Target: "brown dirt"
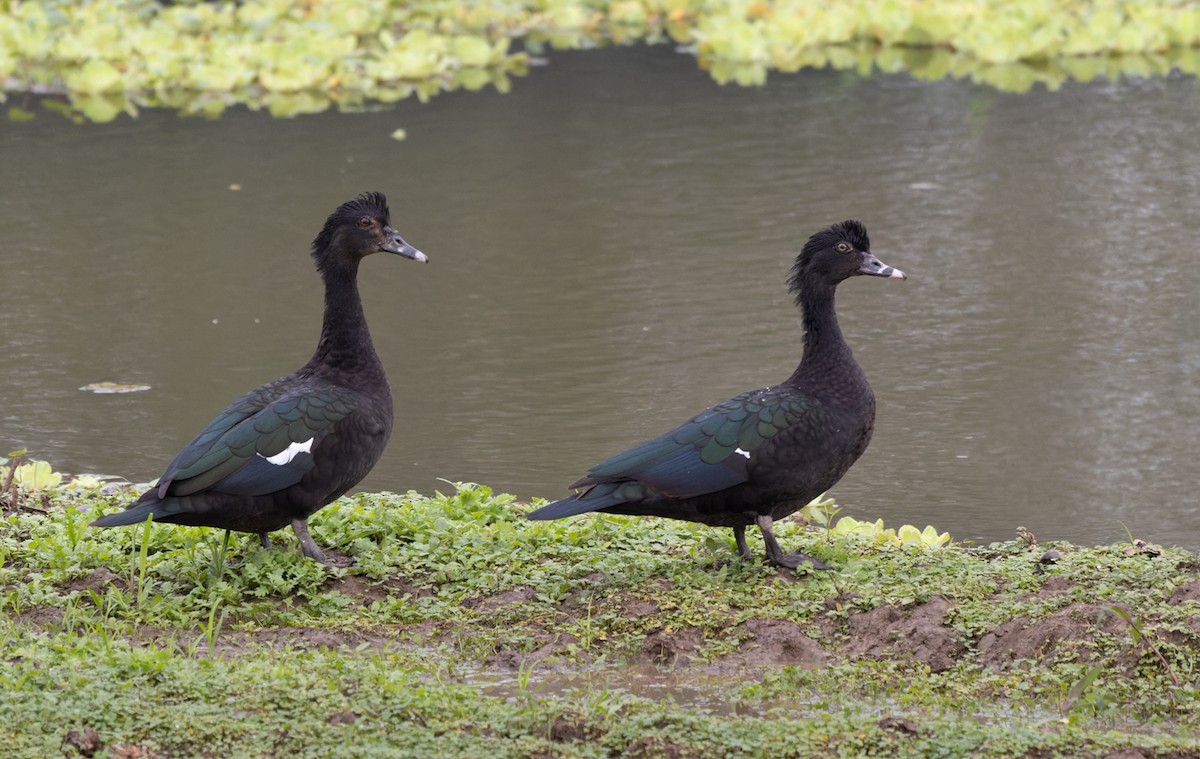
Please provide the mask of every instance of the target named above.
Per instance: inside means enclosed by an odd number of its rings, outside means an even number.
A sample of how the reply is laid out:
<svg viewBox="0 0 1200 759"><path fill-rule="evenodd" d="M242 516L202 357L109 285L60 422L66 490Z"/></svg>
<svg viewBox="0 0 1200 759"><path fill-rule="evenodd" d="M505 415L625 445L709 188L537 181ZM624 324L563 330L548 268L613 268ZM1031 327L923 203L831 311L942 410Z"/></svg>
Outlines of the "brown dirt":
<svg viewBox="0 0 1200 759"><path fill-rule="evenodd" d="M356 575L347 575L340 578L331 579L322 589L336 591L356 600L362 607L368 607L376 601L392 598L402 598L407 595L413 598L427 597L435 593L432 589L410 583L403 576L397 575L378 582Z"/></svg>
<svg viewBox="0 0 1200 759"><path fill-rule="evenodd" d="M692 627L678 631L661 631L653 633L646 637L635 660L640 663L647 663L672 668L688 665L703 639L703 631L699 628Z"/></svg>
<svg viewBox="0 0 1200 759"><path fill-rule="evenodd" d="M85 725L81 728L69 730L63 740L63 745L71 747L81 755L87 757L93 756L102 746L102 742L96 730L91 725Z"/></svg>
<svg viewBox="0 0 1200 759"><path fill-rule="evenodd" d="M659 604L651 600L638 598L624 599L620 602L619 608L622 615L631 618L640 618L655 615L660 609Z"/></svg>
<svg viewBox="0 0 1200 759"><path fill-rule="evenodd" d="M663 610L656 599L671 583L663 578L604 600L600 606L569 600L530 625L519 645L500 638L483 665L497 671L515 671L534 662L575 667L594 656L669 669L691 667L712 637L737 644L730 653L702 664L706 669L719 670L788 666L815 667L848 659L910 659L925 664L932 672L944 672L965 656L995 670L1067 655L1091 663L1100 649L1113 650L1113 638L1129 650L1121 659L1136 658L1128 623L1102 603L1071 602L1069 594L1076 585L1065 577L1047 577L1037 591L1021 597L1066 605L1038 618L1017 617L971 638L946 622L954 602L940 595L906 607L884 606L854 613L860 598L853 589L825 600L826 611L807 622L770 618L751 618L733 629L713 631L704 626L665 628L656 620ZM370 649L419 645L456 645L463 629L452 620L405 625L379 625L363 628L291 627L239 630L235 620L226 620L213 655L236 657L257 646L303 649L365 646ZM350 575L330 580L325 588L338 591L363 606L387 599L430 596L434 590L414 585L399 575L380 581ZM600 641L582 651L577 637L561 632L565 627L599 611L618 614L631 625L621 639ZM1143 620L1152 640L1185 647L1200 646L1200 613L1188 613L1174 625L1157 630L1153 619ZM538 590L528 585L467 601L464 606L486 616L531 602ZM21 610L13 620L34 630L49 631L62 624L63 608L43 607ZM125 580L103 567L63 584L65 590L76 593L97 592ZM1199 578L1177 586L1167 602L1172 606L1200 604ZM136 643L160 639L167 631L147 627L131 634ZM186 649L194 643L207 656L198 634L180 644ZM780 573L778 582L789 582L792 575ZM593 580L602 585L606 579L597 573Z"/></svg>
<svg viewBox="0 0 1200 759"><path fill-rule="evenodd" d="M369 631L358 629L334 629L303 627L281 627L256 630L251 632L235 630L222 630L217 642L217 652L222 655L235 655L257 646L266 646L280 648L292 648L300 650L346 647L355 648L365 644L368 649L381 649L396 642L396 638L379 628L374 628Z"/></svg>
<svg viewBox="0 0 1200 759"><path fill-rule="evenodd" d="M898 734L910 736L917 735L920 731L914 721L903 717L888 716L879 720L878 724L881 729L888 730Z"/></svg>
<svg viewBox="0 0 1200 759"><path fill-rule="evenodd" d="M550 740L558 742L572 742L595 739L601 735L600 731L588 724L587 720L579 715L569 714L556 717L554 721L550 726L547 735Z"/></svg>
<svg viewBox="0 0 1200 759"><path fill-rule="evenodd" d="M20 612L12 617L15 622L44 631L57 626L61 623L64 615L64 609L57 607L37 607Z"/></svg>
<svg viewBox="0 0 1200 759"><path fill-rule="evenodd" d="M1200 579L1178 586L1167 601L1168 605L1177 605L1188 601L1200 604Z"/></svg>
<svg viewBox="0 0 1200 759"><path fill-rule="evenodd" d="M463 606L484 612L492 612L500 610L507 606L526 602L536 597L536 590L529 586L521 586L506 590L494 595L475 599L471 599L463 603Z"/></svg>
<svg viewBox="0 0 1200 759"><path fill-rule="evenodd" d="M758 667L777 665L807 666L814 667L826 661L827 655L818 642L808 635L800 624L788 620L770 619L754 619L741 624L740 631L747 636L738 651L723 658L723 663L735 663Z"/></svg>
<svg viewBox="0 0 1200 759"><path fill-rule="evenodd" d="M552 660L564 652L573 644L578 644L578 639L574 636L562 633L556 634L540 633L533 636L537 646L534 650L526 652L503 648L498 650L493 654L485 659L485 664L494 669L506 672L514 672L519 670L521 666L545 660Z"/></svg>
<svg viewBox="0 0 1200 759"><path fill-rule="evenodd" d="M126 579L101 566L85 576L71 580L63 586L64 590L74 592L81 592L92 591L101 596L105 594L107 586L114 585L123 590L128 590Z"/></svg>
<svg viewBox="0 0 1200 759"><path fill-rule="evenodd" d="M1082 661L1092 660L1089 642L1098 631L1108 635L1126 635L1127 624L1107 607L1084 603L1074 603L1045 617L1034 620L1023 618L1012 619L982 636L976 646L980 663L996 668L1007 668L1020 661L1029 660L1037 661L1069 650L1077 652Z"/></svg>
<svg viewBox="0 0 1200 759"><path fill-rule="evenodd" d="M945 615L953 603L941 596L935 596L925 603L906 608L886 606L850 616L846 625L848 639L843 649L852 656L870 658L912 658L925 664L934 672L940 672L950 668L966 649L966 642L958 631L945 624Z"/></svg>

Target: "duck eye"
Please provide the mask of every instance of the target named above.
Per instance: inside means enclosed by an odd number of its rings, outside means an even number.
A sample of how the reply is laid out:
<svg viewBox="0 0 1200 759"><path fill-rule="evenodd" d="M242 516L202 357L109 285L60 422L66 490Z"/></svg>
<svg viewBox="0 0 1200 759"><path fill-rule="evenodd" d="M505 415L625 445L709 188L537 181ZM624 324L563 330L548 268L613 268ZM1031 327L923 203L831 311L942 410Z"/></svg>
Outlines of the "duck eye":
<svg viewBox="0 0 1200 759"><path fill-rule="evenodd" d="M841 253L845 253L850 250L850 246L846 242L841 242L836 245L836 250Z"/></svg>
<svg viewBox="0 0 1200 759"><path fill-rule="evenodd" d="M362 217L359 222L359 226L363 228L370 228L372 225L372 221L370 217Z"/></svg>

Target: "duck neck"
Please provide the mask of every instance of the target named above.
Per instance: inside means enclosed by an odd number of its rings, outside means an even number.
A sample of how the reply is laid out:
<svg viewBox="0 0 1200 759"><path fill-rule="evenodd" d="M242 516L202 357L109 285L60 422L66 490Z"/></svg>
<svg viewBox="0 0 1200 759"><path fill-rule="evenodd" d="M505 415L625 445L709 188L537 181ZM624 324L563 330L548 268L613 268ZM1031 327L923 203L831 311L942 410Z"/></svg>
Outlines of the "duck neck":
<svg viewBox="0 0 1200 759"><path fill-rule="evenodd" d="M357 285L358 262L356 261L337 267L332 267L322 272L325 287L323 327L316 351L309 364L318 373L334 376L343 375L383 374L383 368L371 340Z"/></svg>
<svg viewBox="0 0 1200 759"><path fill-rule="evenodd" d="M856 370L861 373L849 347L842 335L835 311L835 287L821 283L803 288L799 294L804 332L802 358L791 380L799 382L818 376L828 379L833 374Z"/></svg>

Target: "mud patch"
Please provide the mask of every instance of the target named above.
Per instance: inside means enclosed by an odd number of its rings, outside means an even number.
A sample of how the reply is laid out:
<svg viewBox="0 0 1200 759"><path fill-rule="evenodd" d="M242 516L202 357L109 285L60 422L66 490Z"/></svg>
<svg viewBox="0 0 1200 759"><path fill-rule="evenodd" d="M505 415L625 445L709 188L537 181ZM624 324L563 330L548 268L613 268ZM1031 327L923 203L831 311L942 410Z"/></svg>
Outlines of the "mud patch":
<svg viewBox="0 0 1200 759"><path fill-rule="evenodd" d="M529 586L518 586L493 595L480 598L471 599L464 602L462 606L484 612L493 612L515 604L525 603L535 598L537 591Z"/></svg>
<svg viewBox="0 0 1200 759"><path fill-rule="evenodd" d="M70 592L82 592L91 591L101 596L105 594L108 586L115 586L124 591L128 586L125 579L106 568L100 567L86 575L69 581L62 586L63 590Z"/></svg>
<svg viewBox="0 0 1200 759"><path fill-rule="evenodd" d="M222 631L216 645L217 652L224 654L241 654L254 647L291 648L302 650L345 647L356 648L365 645L369 649L382 649L395 642L394 637L381 633L377 627L371 631L331 629L304 627L277 627L248 632L242 631Z"/></svg>
<svg viewBox="0 0 1200 759"><path fill-rule="evenodd" d="M932 672L941 672L950 668L966 649L966 644L958 631L945 624L945 614L952 604L946 597L936 596L926 603L907 608L886 606L851 616L847 622L848 641L845 645L845 652L853 656L875 658L911 658L926 664Z"/></svg>
<svg viewBox="0 0 1200 759"><path fill-rule="evenodd" d="M85 725L81 728L68 731L63 740L63 745L71 747L81 755L87 757L93 756L102 746L102 742L96 730L91 725Z"/></svg>
<svg viewBox="0 0 1200 759"><path fill-rule="evenodd" d="M1200 603L1200 580L1196 580L1191 582L1180 585L1173 591L1167 602L1170 605L1176 605L1190 601L1196 603Z"/></svg>
<svg viewBox="0 0 1200 759"><path fill-rule="evenodd" d="M591 726L583 716L571 714L557 716L550 726L547 735L550 740L557 742L575 742L583 740L593 740L601 735L600 731Z"/></svg>
<svg viewBox="0 0 1200 759"><path fill-rule="evenodd" d="M620 601L619 606L620 613L624 616L632 618L640 618L654 615L660 611L660 607L658 603L647 599L635 598L633 599L624 599Z"/></svg>
<svg viewBox="0 0 1200 759"><path fill-rule="evenodd" d="M635 661L673 668L686 665L690 662L703 639L703 632L698 628L693 627L678 631L660 631L647 636L643 642Z"/></svg>
<svg viewBox="0 0 1200 759"><path fill-rule="evenodd" d="M977 644L978 658L982 664L996 668L1007 668L1019 661L1028 660L1040 662L1068 650L1075 651L1083 662L1094 659L1093 646L1096 632L1114 636L1126 633L1127 624L1107 607L1085 603L1075 603L1040 619L1017 618L1007 621L994 630L983 635Z"/></svg>
<svg viewBox="0 0 1200 759"><path fill-rule="evenodd" d="M818 666L826 660L826 654L817 641L805 633L802 626L790 620L770 619L752 619L740 626L739 630L749 636L736 652L722 658L720 663L736 663L759 667L765 667L785 665Z"/></svg>
<svg viewBox="0 0 1200 759"><path fill-rule="evenodd" d="M541 634L534 636L538 647L530 651L521 651L513 649L500 649L484 660L485 665L493 669L504 672L514 672L531 663L554 659L565 652L571 645L579 643L577 637L564 633L558 634Z"/></svg>
<svg viewBox="0 0 1200 759"><path fill-rule="evenodd" d="M407 596L419 598L433 595L434 591L429 588L412 584L399 575L376 581L360 575L348 575L341 578L332 579L322 587L326 590L336 591L355 600L358 604L365 608L378 601Z"/></svg>
<svg viewBox="0 0 1200 759"><path fill-rule="evenodd" d="M13 620L21 624L38 629L40 631L46 631L59 626L64 618L64 609L57 607L36 607L12 616Z"/></svg>

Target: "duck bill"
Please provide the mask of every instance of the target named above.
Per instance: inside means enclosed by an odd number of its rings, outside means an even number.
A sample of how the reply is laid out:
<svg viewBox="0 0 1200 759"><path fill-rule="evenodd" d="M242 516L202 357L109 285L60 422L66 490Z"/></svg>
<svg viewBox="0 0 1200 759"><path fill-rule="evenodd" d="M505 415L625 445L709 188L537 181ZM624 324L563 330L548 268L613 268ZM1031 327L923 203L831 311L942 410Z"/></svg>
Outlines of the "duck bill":
<svg viewBox="0 0 1200 759"><path fill-rule="evenodd" d="M857 272L862 275L875 276L891 278L906 279L906 274L902 271L893 267L888 266L872 254L865 254L862 265Z"/></svg>
<svg viewBox="0 0 1200 759"><path fill-rule="evenodd" d="M428 257L422 252L409 244L402 239L398 232L389 227L385 231L387 235L387 240L380 246L381 250L398 255L422 263L428 263Z"/></svg>

